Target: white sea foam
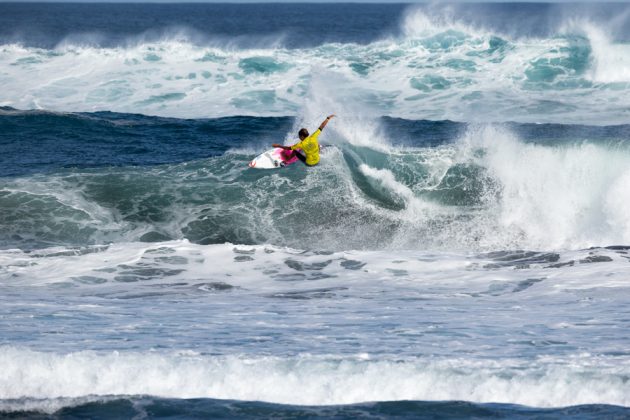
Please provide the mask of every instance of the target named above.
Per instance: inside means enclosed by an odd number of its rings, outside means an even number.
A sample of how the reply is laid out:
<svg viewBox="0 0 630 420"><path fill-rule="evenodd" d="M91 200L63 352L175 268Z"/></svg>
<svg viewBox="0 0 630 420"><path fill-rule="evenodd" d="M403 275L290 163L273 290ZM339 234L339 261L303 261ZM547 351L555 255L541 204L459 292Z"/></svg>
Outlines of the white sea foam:
<svg viewBox="0 0 630 420"><path fill-rule="evenodd" d="M14 107L74 111L106 110L185 117L216 117L232 115L295 115L311 101L311 93L325 86L330 103L354 103L355 116L390 115L413 119L445 119L471 121L499 121L503 120L614 123L625 121L626 100L618 94L628 86L609 84L629 81L626 46L611 41L602 27L584 25L563 37L544 39L514 39L470 26L448 17L436 21L426 14L416 12L409 15L402 24L404 36L376 41L367 45L331 43L309 48L289 49L269 41L259 48L239 48L222 43L198 45L187 37L172 36L130 43L126 46L103 48L66 41L53 51L10 44L0 45L0 80L6 88L0 104ZM575 42L575 32L586 38L583 42Z"/></svg>
<svg viewBox="0 0 630 420"><path fill-rule="evenodd" d="M569 19L561 25L560 32L568 34L578 34L587 38L591 51L589 69L587 73L589 79L595 82L605 84L614 84L613 89L623 89L626 83L630 83L630 46L626 43L614 42L614 34L618 26L627 20L629 11L617 17L616 22L612 22L604 27L590 20L581 18Z"/></svg>
<svg viewBox="0 0 630 420"><path fill-rule="evenodd" d="M593 80L602 83L630 83L630 46L626 44L616 44L611 41L604 31L599 28L588 25L586 29L593 53L593 63L591 71Z"/></svg>
<svg viewBox="0 0 630 420"><path fill-rule="evenodd" d="M628 151L624 148L585 142L551 146L524 142L503 125L472 125L454 146L430 149L430 156L414 159L412 166L405 161L414 151L398 152L390 149L388 169L376 169L364 164L358 168L373 183L401 199L407 209L415 209L414 218L408 218L411 213L392 210L386 216L404 222L408 229L402 229L397 244L409 244L412 239L421 243L428 243L414 236L413 230L438 222L442 231L431 233L442 240L451 250L468 241L472 249L506 249L517 248L550 250L579 249L597 246L630 243L629 225L625 205L630 193L627 170L630 159ZM426 198L426 193L434 190L451 175L454 168L472 165L482 170L474 176L485 187L477 193L482 207L455 208ZM470 218L463 223L452 217L463 210ZM424 171L429 176L408 175Z"/></svg>
<svg viewBox="0 0 630 420"><path fill-rule="evenodd" d="M624 211L621 203L630 192L626 179L630 156L624 151L588 143L575 145L549 147L521 142L511 133L499 127L485 126L471 129L463 140L466 158L478 159L496 183L498 196L489 196L489 223L498 223L499 227L496 240L504 247L510 243L532 249L585 248L602 244L621 244L630 243L628 220L621 215ZM477 150L484 150L485 154L480 158L472 157ZM469 150L470 142L477 145Z"/></svg>
<svg viewBox="0 0 630 420"><path fill-rule="evenodd" d="M35 409L53 411L64 405L116 395L148 395L171 398L212 398L316 405L398 400L453 400L511 403L548 407L603 403L628 406L630 361L615 334L623 325L623 297L628 293L626 251L604 249L527 255L521 251L483 255L406 251L316 253L274 246L195 245L183 240L151 244L133 243L84 250L58 248L27 252L15 250L0 251L0 286L13 300L3 307L2 325L21 325L19 333L6 332L13 345L0 347L0 410ZM16 334L29 334L29 344L18 344ZM84 351L86 347L97 346L101 351Z"/></svg>
<svg viewBox="0 0 630 420"><path fill-rule="evenodd" d="M0 250L0 280L2 285L15 287L36 286L58 283L72 283L83 288L96 287L97 291L105 288L125 292L134 284L142 289L143 281L170 284L189 279L207 279L226 282L234 286L256 289L283 290L282 280L298 273L306 281L309 274L322 275L328 280L320 280L318 285L333 285L336 277L344 277L344 284L388 284L388 288L397 286L396 271L404 270L403 285L409 281L474 293L487 288L488 284L502 277L508 286L535 277L545 277L550 274L549 261L544 259L526 262L528 269L514 271L514 264L502 265L491 257L477 257L468 254L444 253L435 254L430 251L348 251L318 254L294 249L267 245L241 246L229 244L211 245L197 245L184 240L152 244L140 243L121 243L97 247L71 248L55 247L33 252L10 250ZM551 268L555 278L536 288L535 292L542 295L561 287L579 288L624 286L626 279L623 274L627 261L613 250L601 249L594 253L590 251L563 251L554 261L571 264L561 272ZM592 255L604 256L608 264L592 264L585 258ZM103 281L91 286L80 281L85 277L99 277ZM346 260L356 261L358 266L365 265L363 270L346 269ZM505 275L489 275L483 267L489 265L497 273L505 270ZM183 269L176 273L164 275L164 269ZM300 286L308 290L311 285L303 281ZM153 272L144 275L143 268ZM312 274L307 267L316 267ZM297 264L286 262L293 259Z"/></svg>
<svg viewBox="0 0 630 420"><path fill-rule="evenodd" d="M66 354L41 353L22 348L5 346L0 349L3 371L0 377L0 399L34 398L44 399L85 397L91 395L145 395L176 398L215 398L309 405L347 404L371 401L422 400L458 400L522 404L540 407L553 407L586 404L610 404L630 406L630 388L625 378L630 372L628 360L580 357L571 358L570 363L541 359L531 365L514 360L490 361L412 359L408 360L363 360L359 358L313 357L306 356L293 358L220 356L126 352L98 353L88 351ZM15 410L15 401L8 406Z"/></svg>

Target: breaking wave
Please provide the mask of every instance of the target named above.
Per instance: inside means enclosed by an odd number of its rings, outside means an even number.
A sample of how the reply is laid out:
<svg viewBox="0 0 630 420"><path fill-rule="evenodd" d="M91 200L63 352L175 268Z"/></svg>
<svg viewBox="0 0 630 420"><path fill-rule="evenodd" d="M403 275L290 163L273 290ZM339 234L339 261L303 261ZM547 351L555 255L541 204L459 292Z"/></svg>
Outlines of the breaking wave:
<svg viewBox="0 0 630 420"><path fill-rule="evenodd" d="M532 249L574 249L630 243L630 219L625 207L630 197L630 151L625 140L627 126L609 127L472 124L441 122L339 118L321 137L337 146L324 149L322 163L312 172L297 164L280 171L248 170L247 162L270 143L290 134L303 120L255 118L204 120L180 120L110 114L59 115L15 112L4 117L6 132L27 137L4 156L14 162L0 186L0 241L3 247L30 247L187 239L196 243L272 244L307 249L457 249L461 250ZM61 133L71 126L78 138L69 140L40 140L12 124L41 125L53 119ZM31 168L45 167L32 174L20 171L21 147L33 143L33 152L23 163ZM240 134L261 132L257 140L243 140ZM305 112L308 121L319 119Z"/></svg>
<svg viewBox="0 0 630 420"><path fill-rule="evenodd" d="M194 31L179 30L157 38L136 37L133 42L105 47L70 38L51 48L38 48L14 42L0 45L0 80L5 87L0 104L25 109L50 109L60 111L112 111L195 118L240 115L271 116L296 115L308 100L314 82L324 79L335 100L356 104L363 114L389 115L409 119L473 121L569 122L614 123L626 122L628 103L624 92L630 89L630 68L628 44L603 23L583 18L568 18L549 33L525 36L472 23L461 17L451 17L443 10L432 13L424 7L408 11L400 24L400 33L386 35L366 43L324 42L316 45L288 48L281 41L258 36L260 43L241 45L233 40L198 41Z"/></svg>
<svg viewBox="0 0 630 420"><path fill-rule="evenodd" d="M627 362L620 364L602 359L597 365L590 359L583 364L578 356L570 367L554 366L551 360L542 360L537 366L516 361L427 360L419 359L388 361L370 360L368 356L358 355L356 359L328 357L307 357L283 358L271 357L207 356L186 352L171 355L146 353L99 353L87 351L67 354L52 354L11 347L2 347L0 355L7 367L0 381L3 398L0 407L5 409L34 408L32 401L16 402L25 395L32 399L73 398L100 395L149 395L168 398L209 398L273 402L286 404L313 405L349 404L374 401L427 400L459 400L521 404L538 407L554 407L584 404L599 404L630 405L627 377L628 369ZM57 410L63 401L39 403Z"/></svg>

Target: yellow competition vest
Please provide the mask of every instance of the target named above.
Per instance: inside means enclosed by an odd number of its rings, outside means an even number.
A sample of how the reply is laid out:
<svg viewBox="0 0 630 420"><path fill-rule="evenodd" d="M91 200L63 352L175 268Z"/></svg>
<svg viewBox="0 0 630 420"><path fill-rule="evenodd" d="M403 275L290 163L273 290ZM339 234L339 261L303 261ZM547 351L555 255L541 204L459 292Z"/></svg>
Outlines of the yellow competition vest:
<svg viewBox="0 0 630 420"><path fill-rule="evenodd" d="M298 149L302 149L306 157L306 165L316 165L320 159L319 154L319 150L318 137L322 131L318 129L312 134L306 138L302 141L290 147L293 150Z"/></svg>

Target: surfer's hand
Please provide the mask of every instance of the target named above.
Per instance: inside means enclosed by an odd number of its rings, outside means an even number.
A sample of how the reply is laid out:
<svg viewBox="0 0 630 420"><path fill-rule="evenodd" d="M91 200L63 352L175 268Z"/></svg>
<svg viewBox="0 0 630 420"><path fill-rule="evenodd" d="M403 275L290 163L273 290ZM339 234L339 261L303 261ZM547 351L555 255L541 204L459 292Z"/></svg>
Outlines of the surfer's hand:
<svg viewBox="0 0 630 420"><path fill-rule="evenodd" d="M330 120L331 118L335 117L335 114L331 114L320 124L319 129L320 131L324 129Z"/></svg>
<svg viewBox="0 0 630 420"><path fill-rule="evenodd" d="M271 147L280 148L284 148L284 146L276 143L275 143L271 145L273 146Z"/></svg>

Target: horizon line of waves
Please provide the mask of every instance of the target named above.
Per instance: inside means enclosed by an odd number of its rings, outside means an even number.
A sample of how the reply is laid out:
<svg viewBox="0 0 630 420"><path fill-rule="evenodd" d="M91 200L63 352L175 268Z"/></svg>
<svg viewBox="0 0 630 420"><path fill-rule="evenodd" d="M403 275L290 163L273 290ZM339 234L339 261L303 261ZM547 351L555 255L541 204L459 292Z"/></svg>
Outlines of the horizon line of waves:
<svg viewBox="0 0 630 420"><path fill-rule="evenodd" d="M341 118L352 122L349 128L344 125L338 128L331 125L326 131L333 129L342 137L349 140L353 145L370 147L378 149L379 144L369 140L370 137L379 138L388 137L387 147L401 146L420 147L438 146L452 142L463 136L469 126L493 125L498 127L503 126L514 132L525 142L552 145L590 142L610 146L622 146L630 132L630 123L622 124L600 125L556 123L537 123L509 121L497 123L471 122L452 120L412 119L385 115L370 117L364 116L357 110L349 110L348 115L337 115L337 121ZM325 118L319 107L332 104L327 103L305 104L306 113L314 115L258 116L239 115L204 118L182 118L110 111L58 111L47 109L23 109L10 106L0 106L0 118L7 118L1 121L17 125L20 129L27 130L30 124L42 124L50 122L49 117L56 118L53 125L75 130L85 125L91 130L97 129L101 126L112 127L183 129L186 124L215 124L208 127L202 126L200 131L217 130L224 136L234 131L246 131L262 127L265 131L289 128L288 121L292 127L289 131L289 135L303 126L308 125L319 118ZM228 144L234 144L233 138ZM364 130L358 131L361 126Z"/></svg>
<svg viewBox="0 0 630 420"><path fill-rule="evenodd" d="M495 5L437 4L410 5L400 10L398 31L383 26L381 34L371 34L368 44L390 39L398 40L429 38L438 34L451 33L465 34L473 38L496 36L512 41L520 39L544 39L564 35L584 34L584 26L596 27L607 32L617 41L623 41L628 34L623 31L630 16L630 8L621 6L595 10L587 5L567 7L563 5L543 5L541 10L525 10L536 5L514 10L509 6ZM290 33L283 29L262 33L231 36L220 32L212 33L183 24L168 23L160 27L143 29L142 32L121 37L98 31L74 33L69 33L56 43L53 49L74 46L126 48L142 44L174 41L202 46L211 46L230 49L239 48L287 48L284 43ZM324 43L345 43L322 38L319 43L292 48L316 48ZM5 36L5 43L21 44L18 36ZM356 40L344 42L350 44L365 44ZM512 18L518 19L518 25L513 25Z"/></svg>
<svg viewBox="0 0 630 420"><path fill-rule="evenodd" d="M188 351L163 354L152 352L104 352L84 351L66 354L46 353L18 347L2 346L0 355L5 362L5 372L0 381L1 398L9 403L0 402L3 410L15 410L16 399L79 398L90 396L148 395L166 398L210 398L269 402L287 404L312 405L350 404L371 401L431 400L454 400L518 404L534 407L557 407L587 404L608 404L630 407L628 383L625 379L630 372L627 358L580 355L556 360L546 357L530 360L495 360L491 361L459 359L372 359L368 354L345 358L332 356L257 357L245 356L210 356ZM60 407L46 407L46 402L37 409L55 410Z"/></svg>
<svg viewBox="0 0 630 420"><path fill-rule="evenodd" d="M510 5L498 14L488 13L484 8L497 6L489 4L468 5L464 4L433 4L415 5L408 8L402 17L400 25L400 33L408 38L416 38L429 36L450 31L462 33L475 37L497 36L513 41L531 39L550 39L563 36L585 35L585 27L606 31L615 42L624 42L630 40L630 32L627 32L627 24L630 19L630 8L626 5L616 5L618 10L607 10L586 5L542 5L544 9L533 13L523 10L510 10ZM532 5L520 5L528 8ZM518 19L517 26L513 20Z"/></svg>
<svg viewBox="0 0 630 420"><path fill-rule="evenodd" d="M102 49L109 50L138 48L144 45L174 44L189 45L199 47L214 48L230 52L249 49L258 49L262 50L286 48L285 43L287 36L284 32L250 35L229 36L222 34L205 33L194 28L183 25L169 25L163 28L146 30L140 33L128 35L123 38L102 32L89 32L69 33L52 46L32 45L15 37L4 40L4 46L14 46L18 48L29 48L61 52L85 49Z"/></svg>

